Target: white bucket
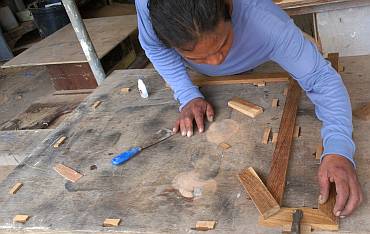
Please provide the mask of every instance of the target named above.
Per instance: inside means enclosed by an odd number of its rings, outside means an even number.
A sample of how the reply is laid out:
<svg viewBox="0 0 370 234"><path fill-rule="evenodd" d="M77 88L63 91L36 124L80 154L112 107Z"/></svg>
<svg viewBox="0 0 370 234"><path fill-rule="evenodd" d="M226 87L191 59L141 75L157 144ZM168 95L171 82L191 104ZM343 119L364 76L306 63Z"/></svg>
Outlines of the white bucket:
<svg viewBox="0 0 370 234"><path fill-rule="evenodd" d="M8 6L6 6L0 8L0 24L2 28L6 31L9 31L19 26L19 25L14 15Z"/></svg>

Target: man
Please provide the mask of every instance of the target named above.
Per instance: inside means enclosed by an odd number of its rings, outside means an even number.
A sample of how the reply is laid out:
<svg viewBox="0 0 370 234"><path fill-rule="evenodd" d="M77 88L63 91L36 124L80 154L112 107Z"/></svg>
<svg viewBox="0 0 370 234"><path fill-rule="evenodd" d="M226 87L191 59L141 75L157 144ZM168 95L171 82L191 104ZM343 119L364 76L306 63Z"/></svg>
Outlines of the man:
<svg viewBox="0 0 370 234"><path fill-rule="evenodd" d="M282 10L269 0L136 0L140 43L156 69L174 91L175 98L180 102L180 116L174 127L174 132L180 131L183 136L192 136L194 120L200 133L204 131L204 115L212 122L214 115L213 107L204 98L197 87L193 85L186 72L185 65L201 73L212 76L231 75L247 71L269 60L275 61L295 78L315 105L316 115L323 122L322 133L324 148L318 175L320 187L319 203L325 203L328 197L330 181L335 183L337 194L336 203L333 211L335 215L343 218L351 214L362 202L362 193L354 167L353 156L356 148L352 139L352 114L348 94L339 75L322 56L314 45L303 37L302 33Z"/></svg>

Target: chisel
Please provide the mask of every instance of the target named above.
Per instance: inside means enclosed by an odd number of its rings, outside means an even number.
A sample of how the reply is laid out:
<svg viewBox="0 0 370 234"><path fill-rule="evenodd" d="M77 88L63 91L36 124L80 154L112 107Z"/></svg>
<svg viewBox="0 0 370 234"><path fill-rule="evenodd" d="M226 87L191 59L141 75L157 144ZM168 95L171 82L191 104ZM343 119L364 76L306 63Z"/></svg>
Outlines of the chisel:
<svg viewBox="0 0 370 234"><path fill-rule="evenodd" d="M115 165L120 165L124 163L136 155L143 150L163 141L174 135L172 131L168 129L161 129L141 146L137 146L130 149L118 155L112 159L112 164Z"/></svg>

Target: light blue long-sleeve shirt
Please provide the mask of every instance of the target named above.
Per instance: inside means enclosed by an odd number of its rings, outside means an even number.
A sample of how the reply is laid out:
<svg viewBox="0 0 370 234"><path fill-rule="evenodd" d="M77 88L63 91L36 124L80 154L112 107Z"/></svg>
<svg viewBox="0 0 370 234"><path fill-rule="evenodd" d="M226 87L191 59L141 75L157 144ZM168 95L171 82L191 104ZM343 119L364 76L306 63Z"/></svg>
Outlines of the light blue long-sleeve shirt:
<svg viewBox="0 0 370 234"><path fill-rule="evenodd" d="M148 0L136 0L136 5L138 18L139 40L147 56L151 61L156 69L174 91L174 96L180 103L180 109L195 98L203 97L198 88L191 81L186 71L185 64L197 71L210 76L217 76L237 74L250 70L263 63L272 60L279 64L297 80L315 106L316 115L324 123L321 132L324 148L323 156L330 154L338 154L345 157L354 163L353 158L355 150L355 145L352 139L352 112L348 94L340 76L322 56L314 45L309 41L305 39L301 31L294 24L287 14L270 0L233 0L233 9L231 17L234 35L233 44L224 62L219 65L196 64L183 58L172 48L166 48L156 35L152 26L147 5Z"/></svg>

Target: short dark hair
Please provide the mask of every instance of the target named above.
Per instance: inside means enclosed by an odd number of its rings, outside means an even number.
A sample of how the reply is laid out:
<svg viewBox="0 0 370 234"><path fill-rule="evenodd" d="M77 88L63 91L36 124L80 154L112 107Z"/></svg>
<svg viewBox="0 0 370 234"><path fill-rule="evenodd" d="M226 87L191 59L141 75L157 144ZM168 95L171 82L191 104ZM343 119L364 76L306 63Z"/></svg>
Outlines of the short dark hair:
<svg viewBox="0 0 370 234"><path fill-rule="evenodd" d="M226 0L148 0L148 7L152 25L159 39L168 47L182 48L187 47L194 47L202 33L207 32L212 32L221 20L229 21L231 18L228 5L226 4Z"/></svg>

